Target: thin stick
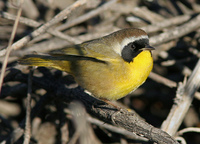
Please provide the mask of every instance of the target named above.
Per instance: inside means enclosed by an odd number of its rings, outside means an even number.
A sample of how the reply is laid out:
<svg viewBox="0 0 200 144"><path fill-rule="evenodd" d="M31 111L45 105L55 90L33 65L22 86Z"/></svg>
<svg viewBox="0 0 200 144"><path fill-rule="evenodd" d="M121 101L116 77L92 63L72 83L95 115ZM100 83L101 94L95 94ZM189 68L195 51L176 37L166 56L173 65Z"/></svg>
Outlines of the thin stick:
<svg viewBox="0 0 200 144"><path fill-rule="evenodd" d="M13 42L16 32L19 21L20 15L21 17L22 8L23 0L21 0L20 3L21 3L19 7L19 9L17 13L17 17L14 24L12 33L11 34L11 39L10 37L8 45L7 50L3 64L0 78L0 92L1 94L1 90L2 86L5 73L8 61L9 56L12 50L12 47L11 46Z"/></svg>
<svg viewBox="0 0 200 144"><path fill-rule="evenodd" d="M32 27L37 27L41 25L42 24L34 20L28 18L22 17L20 17L19 20L19 22L29 26ZM2 18L9 19L10 20L14 20L15 21L16 20L16 16L7 12L1 11L0 16Z"/></svg>
<svg viewBox="0 0 200 144"><path fill-rule="evenodd" d="M30 34L24 37L12 45L13 50L14 49L18 49L22 47L28 43L32 38L34 38L43 33L53 25L67 18L70 13L82 5L86 3L87 0L79 0L77 1L70 6L65 9L58 14L48 22L43 25L34 31Z"/></svg>
<svg viewBox="0 0 200 144"><path fill-rule="evenodd" d="M183 133L193 132L200 133L200 128L194 127L187 127L189 128L185 128L181 130L176 134L181 135L185 134Z"/></svg>
<svg viewBox="0 0 200 144"><path fill-rule="evenodd" d="M191 17L190 15L181 15L183 16L179 16L168 19L161 21L157 22L147 26L142 27L140 28L144 30L148 33L151 33L156 32L165 28L168 27L175 25L181 24L189 20Z"/></svg>
<svg viewBox="0 0 200 144"><path fill-rule="evenodd" d="M200 27L200 14L198 15L194 18L192 19L188 22L180 26L173 29L167 31L158 35L154 36L150 38L150 43L155 46L156 45L157 45L167 42L171 40L173 40L177 38L179 38L195 30Z"/></svg>
<svg viewBox="0 0 200 144"><path fill-rule="evenodd" d="M30 119L31 113L31 101L32 85L32 80L33 70L30 70L28 80L28 90L27 99L26 114L26 120L25 125L26 123L25 127L24 142L23 144L29 144L31 135L31 117Z"/></svg>
<svg viewBox="0 0 200 144"><path fill-rule="evenodd" d="M103 12L107 9L111 7L112 5L118 1L119 0L112 0L110 1L109 1L105 4L98 8L94 9L94 10L87 13L79 17L74 20L67 22L67 23L60 26L55 29L59 30L63 30L78 24L83 22L101 13L102 12Z"/></svg>
<svg viewBox="0 0 200 144"><path fill-rule="evenodd" d="M49 33L52 35L53 35L60 38L68 41L72 43L79 43L83 42L77 39L79 38L74 38L67 35L55 29L50 28L46 31ZM42 23L35 21L34 20L22 17L20 17L19 22L24 24L35 28L40 26L41 24L42 26ZM5 18L11 20L15 20L16 18L16 16L12 14L10 14L6 12L1 11L3 12L0 13L0 17Z"/></svg>
<svg viewBox="0 0 200 144"><path fill-rule="evenodd" d="M177 97L176 104L174 104L166 120L162 125L162 130L166 131L167 132L171 135L174 135L177 131L185 116L192 102L194 95L194 94L200 86L200 60L199 60L193 72L189 78L185 86L179 86L176 97Z"/></svg>
<svg viewBox="0 0 200 144"><path fill-rule="evenodd" d="M168 79L157 74L153 72L151 72L149 76L151 79L159 83L161 83L171 88L176 87L177 87L177 83Z"/></svg>
<svg viewBox="0 0 200 144"><path fill-rule="evenodd" d="M150 78L155 81L162 84L171 88L177 87L177 83L171 80L164 77L153 72L151 72L149 76L149 78ZM196 91L194 95L195 98L199 100L200 100L200 92Z"/></svg>

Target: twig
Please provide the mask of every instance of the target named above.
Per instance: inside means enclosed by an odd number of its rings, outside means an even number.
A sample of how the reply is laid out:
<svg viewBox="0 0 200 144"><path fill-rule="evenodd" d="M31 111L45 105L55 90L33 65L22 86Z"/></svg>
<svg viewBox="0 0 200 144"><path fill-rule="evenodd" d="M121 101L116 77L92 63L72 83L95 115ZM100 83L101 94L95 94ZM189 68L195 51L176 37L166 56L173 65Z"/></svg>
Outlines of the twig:
<svg viewBox="0 0 200 144"><path fill-rule="evenodd" d="M98 8L94 9L94 10L87 13L79 17L74 20L67 22L67 23L57 27L56 29L60 31L68 28L83 22L99 14L104 11L110 7L119 0L112 0L110 1Z"/></svg>
<svg viewBox="0 0 200 144"><path fill-rule="evenodd" d="M72 43L77 43L75 44L82 42L80 41L76 38L76 39L65 34L64 34L61 32L55 29L50 28L46 30L48 31L46 32L50 33L50 34L60 38L68 41ZM41 23L40 23L31 19L26 18L22 17L20 17L19 22L35 28L35 27L39 27L39 26L43 24ZM8 13L6 12L1 11L0 13L0 17L5 18L11 20L15 20L16 18L16 16Z"/></svg>
<svg viewBox="0 0 200 144"><path fill-rule="evenodd" d="M25 125L26 123L25 127L24 140L23 144L29 144L31 135L31 117L30 119L31 115L31 101L32 85L32 78L33 70L30 70L29 74L28 83L28 90L27 99L26 114L26 120Z"/></svg>
<svg viewBox="0 0 200 144"><path fill-rule="evenodd" d="M88 122L87 119L86 112L83 105L79 102L72 102L69 107L71 111L73 117L73 121L76 128L76 131L74 135L75 137L73 138L77 138L78 135L81 144L98 144L100 143L97 139L94 134L94 132L91 126ZM70 144L72 143L71 141Z"/></svg>
<svg viewBox="0 0 200 144"><path fill-rule="evenodd" d="M162 125L162 130L166 131L167 132L171 135L174 135L177 131L185 116L192 102L194 95L194 94L199 87L200 85L200 60L199 60L193 72L189 78L189 79L184 87L180 87L180 85L177 92L177 104L174 104L166 120Z"/></svg>
<svg viewBox="0 0 200 144"><path fill-rule="evenodd" d="M47 30L49 33L55 36L68 41L69 43L74 44L78 44L82 42L82 41L77 38L74 38L63 33L58 30L55 30L50 28L50 29Z"/></svg>
<svg viewBox="0 0 200 144"><path fill-rule="evenodd" d="M182 15L184 16L179 16L175 17L165 20L154 23L151 25L145 26L140 28L146 31L147 33L151 33L156 32L163 29L164 28L175 25L181 24L189 20L191 17L190 15Z"/></svg>
<svg viewBox="0 0 200 144"><path fill-rule="evenodd" d="M200 128L194 127L188 127L190 128L185 128L179 131L178 131L177 135L183 135L185 133L191 132L195 132L200 133Z"/></svg>
<svg viewBox="0 0 200 144"><path fill-rule="evenodd" d="M159 83L164 84L166 86L171 87L169 88L177 87L177 83L164 77L153 72L151 72L149 76L149 78L150 78L155 81ZM200 94L197 90L194 95L195 98L199 100L200 100Z"/></svg>
<svg viewBox="0 0 200 144"><path fill-rule="evenodd" d="M8 61L9 56L13 48L11 46L13 42L16 32L19 21L20 15L21 17L22 8L23 0L21 0L20 3L21 3L20 5L17 13L17 17L14 24L13 29L10 40L9 41L5 57L2 68L1 72L0 81L0 92L1 94L1 90L2 86L5 73Z"/></svg>
<svg viewBox="0 0 200 144"><path fill-rule="evenodd" d="M155 46L156 45L163 44L161 43L167 42L174 39L181 37L191 32L200 27L200 22L199 24L200 18L200 14L198 15L194 18L192 19L188 22L180 26L173 29L167 31L158 35L154 36L150 38L150 43Z"/></svg>
<svg viewBox="0 0 200 144"><path fill-rule="evenodd" d="M10 133L5 141L7 142L5 143L10 143L12 144L16 142L23 134L24 132L25 123L25 119L23 119L20 123L18 128L14 129L15 130ZM52 95L48 93L46 94L42 97L41 98L34 107L31 112L31 119L32 119L42 110L45 105L45 104L49 102L49 101L52 97Z"/></svg>
<svg viewBox="0 0 200 144"><path fill-rule="evenodd" d="M164 17L152 11L151 11L145 7L138 7L134 8L131 8L131 12L135 15L144 19L152 23L154 23L158 21L162 21L164 18Z"/></svg>
<svg viewBox="0 0 200 144"><path fill-rule="evenodd" d="M161 83L171 88L173 87L177 87L177 83L168 79L157 74L153 72L151 72L149 76L151 79L159 83Z"/></svg>
<svg viewBox="0 0 200 144"><path fill-rule="evenodd" d="M42 24L34 20L23 17L20 17L19 20L19 22L31 27L38 27ZM10 20L16 20L16 16L12 14L2 11L0 11L0 17L3 18Z"/></svg>
<svg viewBox="0 0 200 144"><path fill-rule="evenodd" d="M15 50L20 48L27 44L32 38L34 38L43 33L53 25L67 18L70 13L82 5L86 3L87 0L79 0L77 1L70 6L65 9L58 14L48 22L43 25L34 31L30 34L24 37L18 41L16 42L12 45L12 48L15 49Z"/></svg>
<svg viewBox="0 0 200 144"><path fill-rule="evenodd" d="M58 115L59 121L59 125L57 127L57 138L59 142L57 143L67 143L69 140L69 132L66 126L69 124L65 122L66 118L66 114L64 112L64 103L58 99L58 100L56 99L55 103Z"/></svg>
<svg viewBox="0 0 200 144"><path fill-rule="evenodd" d="M190 56L192 57L183 58L185 59L175 60L169 60L161 62L161 65L166 67L169 66L170 66L180 63L180 64L186 62L194 60L198 59L197 58L196 56Z"/></svg>

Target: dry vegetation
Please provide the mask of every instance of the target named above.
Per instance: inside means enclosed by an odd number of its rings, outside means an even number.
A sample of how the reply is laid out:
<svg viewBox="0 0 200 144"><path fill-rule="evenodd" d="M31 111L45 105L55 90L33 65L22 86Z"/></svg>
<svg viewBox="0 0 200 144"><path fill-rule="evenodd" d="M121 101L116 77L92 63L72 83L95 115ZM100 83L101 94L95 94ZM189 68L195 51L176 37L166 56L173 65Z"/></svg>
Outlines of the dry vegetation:
<svg viewBox="0 0 200 144"><path fill-rule="evenodd" d="M74 0L15 0L2 0L0 4L0 59L2 67L1 72L1 77L4 78L1 90L0 101L0 141L2 144L7 143L37 143L44 144L67 143L72 144L79 143L83 144L114 143L119 143L123 144L132 143L152 143L152 141L159 143L175 143L174 139L181 143L194 144L200 144L200 94L198 90L200 83L200 65L198 62L200 55L200 4L198 0L174 0L169 1L159 0L112 0L108 1L104 0L80 0L75 2ZM147 81L133 93L118 101L119 105L130 108L129 112L119 112L111 106L103 103L96 107L92 105L99 102L87 94L76 84L71 76L66 73L54 69L42 68L31 69L27 67L18 65L17 60L23 56L34 52L41 53L46 53L52 50L63 48L68 45L75 44L103 36L117 30L128 27L138 27L144 29L150 37L150 43L157 49L153 52L154 62L154 68Z"/></svg>

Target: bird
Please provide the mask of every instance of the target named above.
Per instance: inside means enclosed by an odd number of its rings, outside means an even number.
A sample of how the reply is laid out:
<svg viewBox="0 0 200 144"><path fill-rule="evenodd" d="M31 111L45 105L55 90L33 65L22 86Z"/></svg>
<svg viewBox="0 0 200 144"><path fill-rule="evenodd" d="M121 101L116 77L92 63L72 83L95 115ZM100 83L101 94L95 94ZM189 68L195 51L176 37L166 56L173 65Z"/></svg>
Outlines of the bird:
<svg viewBox="0 0 200 144"><path fill-rule="evenodd" d="M145 82L153 67L153 63L152 52L155 48L149 45L149 38L147 34L144 30L136 28L125 28L100 38L84 42L80 44L70 46L60 49L52 51L47 54L38 55L36 54L30 54L26 55L19 60L19 64L23 65L34 66L47 67L54 68L59 70L64 71L70 74L74 77L76 82L83 88L92 94L92 96L101 99L110 101L117 100L127 95L137 89L141 85Z"/></svg>

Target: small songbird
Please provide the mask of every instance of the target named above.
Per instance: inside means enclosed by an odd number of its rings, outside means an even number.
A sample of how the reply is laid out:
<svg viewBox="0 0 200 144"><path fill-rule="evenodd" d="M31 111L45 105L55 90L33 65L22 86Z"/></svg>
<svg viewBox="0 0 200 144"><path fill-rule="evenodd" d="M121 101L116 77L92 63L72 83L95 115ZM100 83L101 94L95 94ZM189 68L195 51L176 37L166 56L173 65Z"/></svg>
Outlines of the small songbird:
<svg viewBox="0 0 200 144"><path fill-rule="evenodd" d="M74 76L77 83L83 88L90 92L95 97L100 99L111 100L116 100L121 98L125 96L131 92L137 89L140 85L144 83L153 67L153 60L151 52L154 48L149 45L149 39L145 31L140 29L132 28L122 29L101 38L89 41L62 49L53 51L46 55L27 55L18 61L23 65L36 66L51 67L59 70L64 71Z"/></svg>

